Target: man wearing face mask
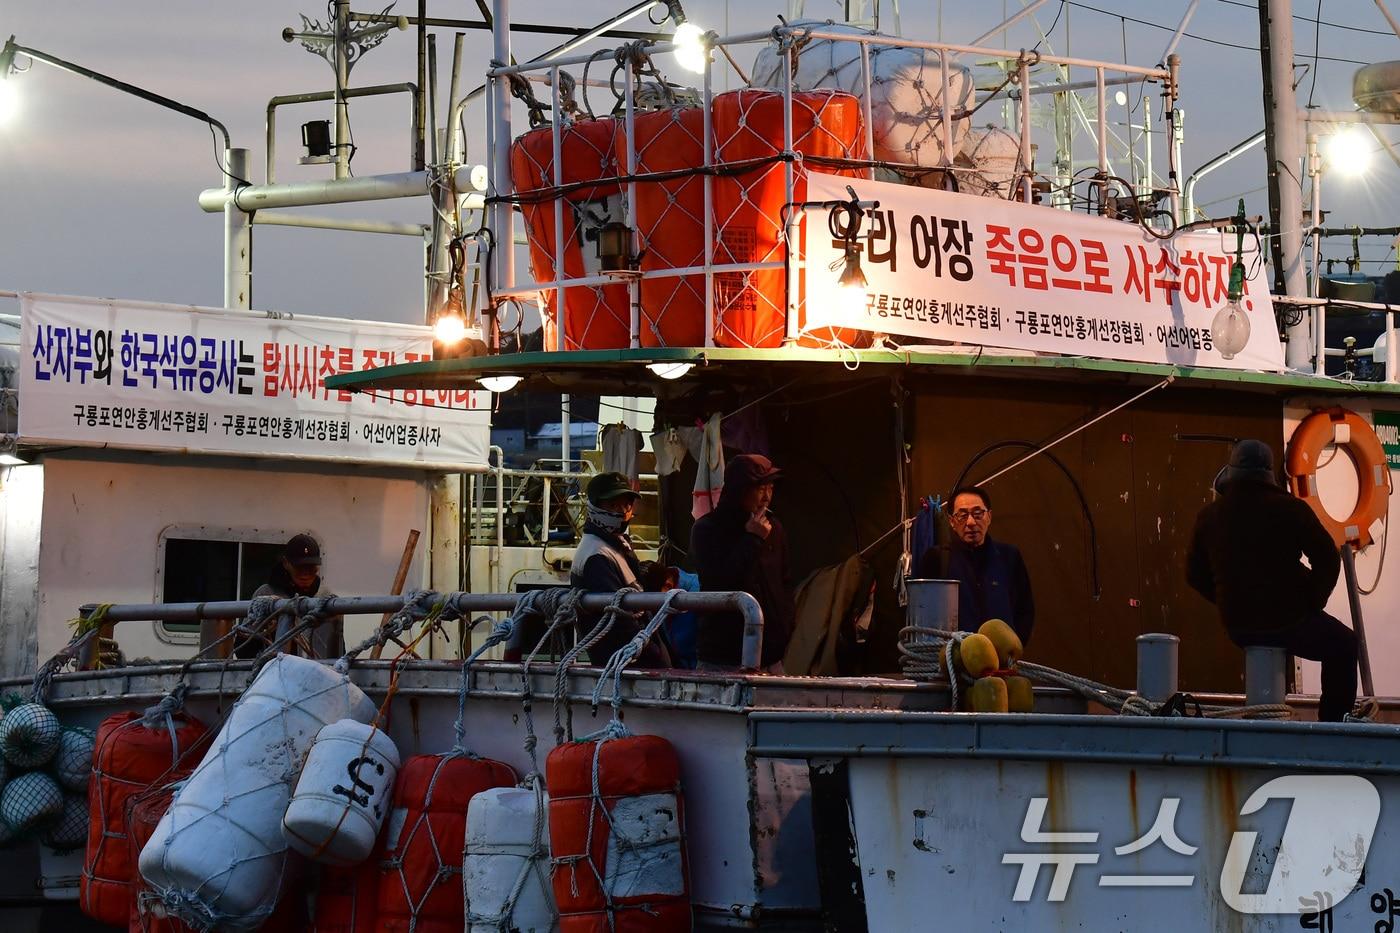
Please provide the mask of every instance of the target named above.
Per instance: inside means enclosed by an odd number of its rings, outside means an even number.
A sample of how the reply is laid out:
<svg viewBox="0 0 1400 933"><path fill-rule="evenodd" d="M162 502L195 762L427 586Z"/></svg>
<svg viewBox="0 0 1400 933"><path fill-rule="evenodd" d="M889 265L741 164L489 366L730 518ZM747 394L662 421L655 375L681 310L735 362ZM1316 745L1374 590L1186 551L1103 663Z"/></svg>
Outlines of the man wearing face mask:
<svg viewBox="0 0 1400 933"><path fill-rule="evenodd" d="M788 571L787 543L782 523L767 510L773 496L773 483L781 474L766 457L746 453L730 460L726 466L722 493L717 507L697 521L692 532L691 547L703 591L744 591L755 597L763 611L764 625L761 666L773 673L781 673L781 663L793 630L795 607ZM696 646L699 670L734 670L740 667L743 625L739 613L709 613L700 615Z"/></svg>
<svg viewBox="0 0 1400 933"><path fill-rule="evenodd" d="M940 548L929 548L919 561L916 576L925 579L953 579L959 581L959 629L975 632L988 619L999 618L1011 625L1025 645L1029 643L1035 620L1035 608L1029 575L1019 549L1008 543L992 540L988 534L992 518L991 499L986 490L976 486L963 486L954 491L949 501L949 519L954 538L946 550L946 562Z"/></svg>
<svg viewBox="0 0 1400 933"><path fill-rule="evenodd" d="M586 487L586 518L582 537L575 553L570 573L570 585L591 592L613 593L626 589L641 591L640 564L627 531L640 496L631 486L627 477L619 471L595 475ZM649 619L626 615L617 617L608 632L589 649L590 660L600 666L619 648L626 644ZM670 655L659 631L636 660L636 666L646 668L671 667ZM596 623L599 615L590 613L580 613L581 636Z"/></svg>

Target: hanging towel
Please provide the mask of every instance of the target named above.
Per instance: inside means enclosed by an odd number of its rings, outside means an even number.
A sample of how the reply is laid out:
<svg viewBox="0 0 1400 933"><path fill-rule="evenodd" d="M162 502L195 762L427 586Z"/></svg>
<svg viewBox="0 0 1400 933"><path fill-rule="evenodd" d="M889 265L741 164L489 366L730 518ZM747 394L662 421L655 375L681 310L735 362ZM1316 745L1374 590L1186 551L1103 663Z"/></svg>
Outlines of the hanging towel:
<svg viewBox="0 0 1400 933"><path fill-rule="evenodd" d="M724 460L721 433L722 414L714 413L706 423L701 432L699 448L696 457L698 463L696 480L693 492L692 517L697 520L711 511L718 503L723 486Z"/></svg>
<svg viewBox="0 0 1400 933"><path fill-rule="evenodd" d="M638 430L618 424L612 424L603 427L601 442L603 453L603 468L605 472L619 472L625 475L634 491L640 491L638 463L638 453L643 445L642 435Z"/></svg>
<svg viewBox="0 0 1400 933"><path fill-rule="evenodd" d="M656 460L656 470L658 477L666 476L679 471L687 453L687 446L677 429L673 427L652 435L653 448Z"/></svg>

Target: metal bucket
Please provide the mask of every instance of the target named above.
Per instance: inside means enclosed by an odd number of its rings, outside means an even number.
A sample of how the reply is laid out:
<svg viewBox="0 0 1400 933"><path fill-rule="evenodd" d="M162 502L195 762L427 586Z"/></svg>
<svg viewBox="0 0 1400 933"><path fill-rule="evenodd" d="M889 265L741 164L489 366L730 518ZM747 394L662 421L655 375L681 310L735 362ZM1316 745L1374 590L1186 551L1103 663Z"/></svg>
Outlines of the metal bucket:
<svg viewBox="0 0 1400 933"><path fill-rule="evenodd" d="M958 581L943 579L907 579L905 583L908 599L906 611L906 625L947 630L957 630L959 619ZM933 639L913 632L907 641L917 643Z"/></svg>

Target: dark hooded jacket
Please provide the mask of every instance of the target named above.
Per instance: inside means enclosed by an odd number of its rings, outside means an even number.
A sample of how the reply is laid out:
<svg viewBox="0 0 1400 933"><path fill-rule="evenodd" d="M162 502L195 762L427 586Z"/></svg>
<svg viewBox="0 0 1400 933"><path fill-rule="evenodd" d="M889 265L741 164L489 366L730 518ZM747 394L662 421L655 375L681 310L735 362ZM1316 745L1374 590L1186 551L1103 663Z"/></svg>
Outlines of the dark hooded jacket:
<svg viewBox="0 0 1400 933"><path fill-rule="evenodd" d="M795 607L788 570L788 551L784 528L776 516L768 515L772 527L766 540L744 529L750 516L740 502L750 483L728 476L717 508L697 521L692 531L691 546L703 592L740 591L753 595L762 609L764 621L762 664L765 668L783 659L791 636L795 615ZM739 613L706 613L700 615L696 647L699 662L738 668L741 661L743 622Z"/></svg>
<svg viewBox="0 0 1400 933"><path fill-rule="evenodd" d="M1223 486L1220 497L1198 514L1188 557L1187 578L1190 585L1218 607L1223 623L1233 638L1248 640L1251 635L1279 633L1292 628L1306 617L1323 610L1339 575L1340 556L1338 547L1307 504L1268 480L1238 479ZM1306 556L1310 569L1301 563L1300 556Z"/></svg>

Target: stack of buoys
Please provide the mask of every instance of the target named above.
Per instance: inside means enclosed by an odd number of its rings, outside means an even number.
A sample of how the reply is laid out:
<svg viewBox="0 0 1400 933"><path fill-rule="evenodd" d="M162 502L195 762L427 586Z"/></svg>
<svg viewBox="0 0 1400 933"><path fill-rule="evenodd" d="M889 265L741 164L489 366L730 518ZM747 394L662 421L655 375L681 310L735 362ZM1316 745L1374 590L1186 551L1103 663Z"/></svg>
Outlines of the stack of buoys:
<svg viewBox="0 0 1400 933"><path fill-rule="evenodd" d="M684 802L680 786L680 763L672 743L657 735L630 735L617 720L601 735L557 746L546 760L546 781L550 790L548 826L554 867L552 881L560 917L560 933L602 933L606 931L689 931L692 923L684 832Z"/></svg>
<svg viewBox="0 0 1400 933"><path fill-rule="evenodd" d="M972 687L966 694L967 708L975 712L1032 712L1034 704L1031 681L1014 672L1023 652L1022 642L1013 628L1001 619L992 619L983 623L977 632L954 642L953 653L954 671L949 673L952 678L961 674L972 680Z"/></svg>
<svg viewBox="0 0 1400 933"><path fill-rule="evenodd" d="M315 739L324 727L345 719L368 722L377 714L376 706L340 671L294 655L278 655L266 664L234 706L198 767L176 794L140 855L139 872L170 914L201 929L253 930L267 922L285 893L298 888L297 879L301 866L284 839L282 825L298 775Z"/></svg>
<svg viewBox="0 0 1400 933"><path fill-rule="evenodd" d="M93 754L93 736L89 730L63 727L54 712L38 702L14 704L0 720L0 845L24 838L37 838L45 845L62 853L82 847L87 835L88 813L87 793Z"/></svg>
<svg viewBox="0 0 1400 933"><path fill-rule="evenodd" d="M509 765L456 750L443 755L416 755L405 761L394 789L394 807L385 836L379 874L379 929L391 933L462 933L466 911L462 880L463 860L470 802L479 793L493 788L514 786L517 776Z"/></svg>
<svg viewBox="0 0 1400 933"><path fill-rule="evenodd" d="M108 717L99 725L92 762L92 779L89 791L86 853L80 883L80 906L87 915L110 925L126 924L135 915L138 847L130 845L129 811L138 797L186 776L194 763L192 752L208 732L202 722L180 712L146 717L137 712L123 712ZM167 791L160 814L170 798Z"/></svg>

